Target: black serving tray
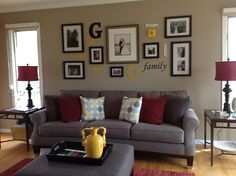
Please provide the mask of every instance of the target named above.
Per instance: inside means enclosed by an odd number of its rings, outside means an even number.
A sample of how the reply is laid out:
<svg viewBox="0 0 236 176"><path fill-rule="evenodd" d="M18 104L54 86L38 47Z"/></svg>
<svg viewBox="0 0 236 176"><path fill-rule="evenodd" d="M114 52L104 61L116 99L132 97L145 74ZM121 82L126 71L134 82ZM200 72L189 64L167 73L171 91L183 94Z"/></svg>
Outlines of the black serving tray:
<svg viewBox="0 0 236 176"><path fill-rule="evenodd" d="M48 151L46 155L48 160L51 161L67 162L74 163L84 164L93 165L102 165L103 163L110 154L112 150L112 144L106 144L106 147L104 147L103 153L101 157L102 158L97 159L91 158L86 157L86 154L81 142L61 141L56 144Z"/></svg>

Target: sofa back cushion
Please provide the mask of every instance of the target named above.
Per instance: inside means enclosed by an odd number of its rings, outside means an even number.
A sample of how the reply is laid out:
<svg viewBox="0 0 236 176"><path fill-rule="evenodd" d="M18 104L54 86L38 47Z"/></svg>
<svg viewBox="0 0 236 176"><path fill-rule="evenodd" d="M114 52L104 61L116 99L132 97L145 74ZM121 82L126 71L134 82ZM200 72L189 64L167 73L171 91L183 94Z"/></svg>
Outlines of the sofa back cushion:
<svg viewBox="0 0 236 176"><path fill-rule="evenodd" d="M81 114L81 104L79 98L80 97L74 96L60 96L58 99L60 110L61 120L64 122L69 122L76 121L80 120Z"/></svg>
<svg viewBox="0 0 236 176"><path fill-rule="evenodd" d="M190 105L190 98L188 97L169 96L168 96L168 99L165 107L164 116L164 122L175 125L182 127L183 121L183 117L186 111L189 109Z"/></svg>
<svg viewBox="0 0 236 176"><path fill-rule="evenodd" d="M160 92L161 96L172 96L185 97L185 99L188 95L187 96L187 91L185 90L177 90L175 91L162 91Z"/></svg>
<svg viewBox="0 0 236 176"><path fill-rule="evenodd" d="M123 97L125 96L135 98L139 97L138 96L138 92L136 91L101 91L99 96L103 97L104 95L105 99L104 109L105 111L105 118L108 119L118 119L122 103Z"/></svg>
<svg viewBox="0 0 236 176"><path fill-rule="evenodd" d="M80 96L92 98L96 98L99 97L99 91L89 90L62 90L60 91L61 95L70 96Z"/></svg>
<svg viewBox="0 0 236 176"><path fill-rule="evenodd" d="M60 114L59 104L58 101L59 95L46 95L45 98L45 105L46 109L47 121L56 121L61 119Z"/></svg>
<svg viewBox="0 0 236 176"><path fill-rule="evenodd" d="M149 98L153 97L152 98L156 97L160 97L161 96L161 92L159 91L142 91L138 93L138 96L141 97L151 97Z"/></svg>

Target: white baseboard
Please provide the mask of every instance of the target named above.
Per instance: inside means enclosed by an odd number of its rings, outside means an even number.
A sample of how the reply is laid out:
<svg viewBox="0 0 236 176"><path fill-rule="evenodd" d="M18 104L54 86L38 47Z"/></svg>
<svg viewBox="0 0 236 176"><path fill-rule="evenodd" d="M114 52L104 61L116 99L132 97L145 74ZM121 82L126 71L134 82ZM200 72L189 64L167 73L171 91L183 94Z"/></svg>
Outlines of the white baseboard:
<svg viewBox="0 0 236 176"><path fill-rule="evenodd" d="M11 130L9 129L0 129L0 132L3 133L11 133Z"/></svg>

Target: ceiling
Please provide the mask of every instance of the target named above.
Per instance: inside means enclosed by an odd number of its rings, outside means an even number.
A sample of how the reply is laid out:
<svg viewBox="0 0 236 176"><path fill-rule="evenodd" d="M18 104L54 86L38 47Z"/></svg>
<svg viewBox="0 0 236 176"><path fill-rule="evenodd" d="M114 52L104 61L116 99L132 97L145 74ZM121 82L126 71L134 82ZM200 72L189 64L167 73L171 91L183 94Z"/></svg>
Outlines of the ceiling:
<svg viewBox="0 0 236 176"><path fill-rule="evenodd" d="M120 3L125 2L140 1L142 0L0 0L0 13L9 12L22 11L33 10L46 9L57 8L68 7L79 6L96 5L103 4Z"/></svg>

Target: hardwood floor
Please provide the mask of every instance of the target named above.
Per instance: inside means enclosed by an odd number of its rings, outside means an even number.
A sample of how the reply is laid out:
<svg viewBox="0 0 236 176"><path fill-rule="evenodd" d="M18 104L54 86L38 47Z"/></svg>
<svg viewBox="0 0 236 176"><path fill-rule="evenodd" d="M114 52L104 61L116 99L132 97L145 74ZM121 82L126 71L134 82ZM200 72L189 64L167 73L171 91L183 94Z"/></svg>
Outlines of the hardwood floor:
<svg viewBox="0 0 236 176"><path fill-rule="evenodd" d="M175 158L161 157L154 154L149 153L145 153L135 152L135 167L152 168L156 168L164 170L180 171L187 172L193 172L197 176L236 176L236 155L221 155L219 151L215 149L214 164L212 168L210 165L210 149L204 149L203 146L198 146L197 149L193 168L188 170L186 167L186 160ZM0 150L0 173L11 166L15 164L21 160L28 157L30 158L34 158L34 155L32 149L28 152L27 152L25 143L21 141L14 141L2 143L2 146ZM8 134L1 134L1 139L4 140L11 139L11 136Z"/></svg>

